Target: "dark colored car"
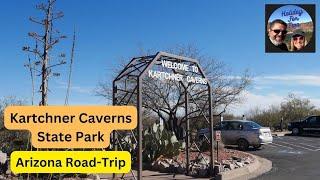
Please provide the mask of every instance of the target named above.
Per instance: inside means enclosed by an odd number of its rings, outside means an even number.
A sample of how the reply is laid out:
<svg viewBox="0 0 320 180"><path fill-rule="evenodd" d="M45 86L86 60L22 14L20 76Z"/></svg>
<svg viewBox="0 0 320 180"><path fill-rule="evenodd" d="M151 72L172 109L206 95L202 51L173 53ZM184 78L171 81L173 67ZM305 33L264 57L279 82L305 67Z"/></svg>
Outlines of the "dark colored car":
<svg viewBox="0 0 320 180"><path fill-rule="evenodd" d="M291 130L293 135L299 135L303 133L320 133L320 116L310 116L301 121L292 122L288 123L288 129L290 132Z"/></svg>

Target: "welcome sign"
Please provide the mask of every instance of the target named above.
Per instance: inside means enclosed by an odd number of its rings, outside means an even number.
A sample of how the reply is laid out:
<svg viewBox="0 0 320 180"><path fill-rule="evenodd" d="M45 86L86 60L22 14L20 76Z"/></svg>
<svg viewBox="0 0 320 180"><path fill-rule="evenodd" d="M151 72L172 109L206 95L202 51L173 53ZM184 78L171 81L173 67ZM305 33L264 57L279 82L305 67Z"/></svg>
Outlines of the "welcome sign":
<svg viewBox="0 0 320 180"><path fill-rule="evenodd" d="M155 70L149 70L148 73L148 77L161 80L167 80L183 82L199 84L203 84L205 85L208 83L206 78L199 77L182 74L177 72L175 73L171 73L163 71ZM164 68L171 69L175 72L176 71L180 71L197 73L199 72L199 68L197 66L193 65L189 65L184 63L180 63L166 60L161 60L161 66Z"/></svg>

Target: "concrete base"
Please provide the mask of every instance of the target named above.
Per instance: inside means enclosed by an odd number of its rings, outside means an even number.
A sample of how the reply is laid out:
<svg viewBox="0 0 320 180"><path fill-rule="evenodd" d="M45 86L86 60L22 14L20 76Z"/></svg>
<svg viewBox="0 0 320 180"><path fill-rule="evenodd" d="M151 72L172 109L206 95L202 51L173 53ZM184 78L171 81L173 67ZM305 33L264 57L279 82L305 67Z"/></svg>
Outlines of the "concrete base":
<svg viewBox="0 0 320 180"><path fill-rule="evenodd" d="M250 156L253 156L255 160L254 162L241 168L236 169L219 174L218 177L214 178L196 178L189 176L184 175L182 174L178 174L174 175L169 173L163 173L152 171L144 170L143 173L143 179L150 180L156 180L161 179L165 180L169 179L174 180L180 180L193 179L202 180L200 179L207 180L211 179L224 180L245 180L253 178L263 174L271 170L272 166L272 162L266 159L250 154ZM99 174L99 180L111 180L112 178L112 174ZM129 173L124 176L124 179L134 179L133 175ZM121 175L117 175L117 179L121 179ZM133 171L134 174L137 175L137 171Z"/></svg>
<svg viewBox="0 0 320 180"><path fill-rule="evenodd" d="M219 180L246 180L257 177L271 170L272 166L272 162L266 159L256 156L252 155L255 159L256 160L252 163L244 167L240 168L225 172L220 173L216 179Z"/></svg>

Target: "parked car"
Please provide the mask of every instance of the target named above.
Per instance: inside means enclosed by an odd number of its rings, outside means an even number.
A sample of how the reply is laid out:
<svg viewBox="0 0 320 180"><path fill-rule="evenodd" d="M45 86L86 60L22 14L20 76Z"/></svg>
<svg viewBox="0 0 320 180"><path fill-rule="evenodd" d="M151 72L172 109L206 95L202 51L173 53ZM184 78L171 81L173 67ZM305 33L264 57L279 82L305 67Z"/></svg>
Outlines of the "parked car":
<svg viewBox="0 0 320 180"><path fill-rule="evenodd" d="M237 145L240 150L246 150L250 147L248 146L252 146L255 148L259 148L264 144L272 143L273 139L270 128L261 126L255 122L247 120L229 120L221 122L221 125L216 125L218 126L214 127L214 131L219 130L221 131L221 136L222 142L226 145ZM210 137L209 127L198 131L198 134L199 138L203 138L204 136L209 137Z"/></svg>
<svg viewBox="0 0 320 180"><path fill-rule="evenodd" d="M288 129L290 132L291 130L293 135L299 135L303 133L319 133L320 131L320 116L309 116L305 118L304 119L304 120L292 122L288 123Z"/></svg>

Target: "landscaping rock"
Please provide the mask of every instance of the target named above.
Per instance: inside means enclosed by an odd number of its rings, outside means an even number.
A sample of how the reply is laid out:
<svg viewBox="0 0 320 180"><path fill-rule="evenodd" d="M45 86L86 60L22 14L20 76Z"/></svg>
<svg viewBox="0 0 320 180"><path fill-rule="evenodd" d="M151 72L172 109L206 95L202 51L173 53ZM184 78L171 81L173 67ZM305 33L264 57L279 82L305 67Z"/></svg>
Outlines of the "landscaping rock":
<svg viewBox="0 0 320 180"><path fill-rule="evenodd" d="M225 164L225 167L231 170L235 169L235 165L231 163L227 164Z"/></svg>
<svg viewBox="0 0 320 180"><path fill-rule="evenodd" d="M232 170L243 167L246 165L251 163L254 159L249 155L240 151L230 149L226 149L219 152L219 158L215 158L214 167L214 172L210 172L210 174L215 174L223 172ZM172 158L169 158L162 156L152 163L152 169L158 171L165 173L184 174L186 171L186 158L185 160L186 152L181 152L180 154ZM210 156L210 151L203 152L201 156L198 152L193 152L191 151L189 155L190 162L189 171L189 175L196 177L206 177L209 175Z"/></svg>
<svg viewBox="0 0 320 180"><path fill-rule="evenodd" d="M89 180L100 180L100 176L95 174L89 174L86 179Z"/></svg>
<svg viewBox="0 0 320 180"><path fill-rule="evenodd" d="M241 162L242 158L236 157L237 156L232 156L232 159L238 162Z"/></svg>
<svg viewBox="0 0 320 180"><path fill-rule="evenodd" d="M243 167L245 165L241 162L235 162L235 164L239 167Z"/></svg>
<svg viewBox="0 0 320 180"><path fill-rule="evenodd" d="M252 163L248 160L244 161L244 164L248 164Z"/></svg>
<svg viewBox="0 0 320 180"><path fill-rule="evenodd" d="M7 154L0 151L0 164L5 164L7 160Z"/></svg>
<svg viewBox="0 0 320 180"><path fill-rule="evenodd" d="M193 166L192 168L191 166L190 173L192 175L197 175L197 170L199 169L195 166Z"/></svg>
<svg viewBox="0 0 320 180"><path fill-rule="evenodd" d="M221 165L215 165L214 168L214 174L217 174L223 171L223 166Z"/></svg>
<svg viewBox="0 0 320 180"><path fill-rule="evenodd" d="M10 168L9 167L5 174L8 175L12 173Z"/></svg>
<svg viewBox="0 0 320 180"><path fill-rule="evenodd" d="M223 172L230 171L230 169L225 167L224 170L225 171Z"/></svg>
<svg viewBox="0 0 320 180"><path fill-rule="evenodd" d="M210 160L208 156L204 156L202 159L201 155L198 159L200 161L197 163L201 164L206 165L210 163Z"/></svg>
<svg viewBox="0 0 320 180"><path fill-rule="evenodd" d="M1 174L5 174L9 168L8 167L7 154L0 151L0 172Z"/></svg>
<svg viewBox="0 0 320 180"><path fill-rule="evenodd" d="M166 172L167 170L170 166L170 164L167 164L169 163L163 161L159 161L158 166L158 170L161 172Z"/></svg>
<svg viewBox="0 0 320 180"><path fill-rule="evenodd" d="M14 180L18 180L19 178L15 176L8 175L7 179Z"/></svg>

